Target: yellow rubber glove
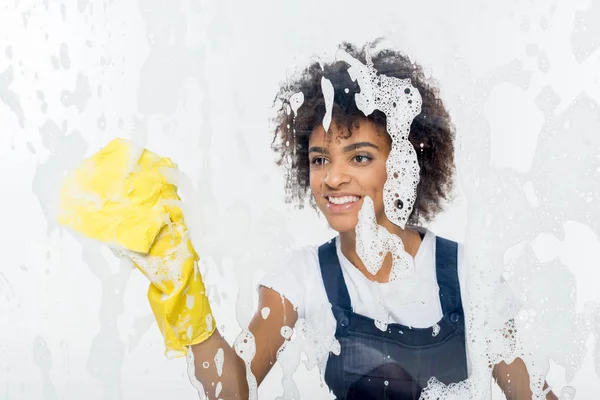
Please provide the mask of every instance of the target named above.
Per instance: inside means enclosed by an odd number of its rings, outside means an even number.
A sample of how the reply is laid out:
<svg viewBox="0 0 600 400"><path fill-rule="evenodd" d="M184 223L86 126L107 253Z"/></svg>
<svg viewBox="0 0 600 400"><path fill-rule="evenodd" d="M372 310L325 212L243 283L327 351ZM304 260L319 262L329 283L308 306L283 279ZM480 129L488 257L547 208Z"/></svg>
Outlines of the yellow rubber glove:
<svg viewBox="0 0 600 400"><path fill-rule="evenodd" d="M67 177L61 191L59 222L86 236L107 243L115 253L129 257L137 267L151 282L148 292L148 298L159 327L163 335L166 348L165 354L170 358L185 356L187 346L203 342L213 333L216 327L198 268L198 256L193 248L181 209L176 187L167 180L165 173L176 167L169 158L164 158L122 139L115 139L100 151L88 159Z"/></svg>

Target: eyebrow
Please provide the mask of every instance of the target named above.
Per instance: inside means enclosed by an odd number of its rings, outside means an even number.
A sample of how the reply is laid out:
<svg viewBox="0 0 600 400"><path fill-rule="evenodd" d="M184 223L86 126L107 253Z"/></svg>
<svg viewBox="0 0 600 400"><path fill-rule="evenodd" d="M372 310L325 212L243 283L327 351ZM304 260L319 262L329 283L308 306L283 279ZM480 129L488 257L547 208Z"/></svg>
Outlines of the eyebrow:
<svg viewBox="0 0 600 400"><path fill-rule="evenodd" d="M345 146L343 149L344 152L348 152L364 147L371 147L376 149L379 150L378 146L370 142L358 142ZM326 148L317 146L314 146L309 148L309 153L314 152L322 153L324 154L328 154L328 150Z"/></svg>

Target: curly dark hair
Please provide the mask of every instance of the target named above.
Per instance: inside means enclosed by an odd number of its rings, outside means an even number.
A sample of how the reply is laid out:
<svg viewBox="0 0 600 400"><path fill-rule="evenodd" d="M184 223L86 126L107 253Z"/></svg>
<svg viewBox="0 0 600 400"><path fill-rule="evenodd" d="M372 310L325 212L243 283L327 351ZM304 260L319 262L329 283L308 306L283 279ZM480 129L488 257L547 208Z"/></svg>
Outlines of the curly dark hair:
<svg viewBox="0 0 600 400"><path fill-rule="evenodd" d="M334 103L332 111L332 123L349 137L359 121L365 118L374 122L381 132L387 136L385 113L378 110L367 116L355 106L354 94L360 92L358 84L352 81L347 71L349 66L346 62L338 61L325 64L315 61L280 87L274 103L280 105L274 118L275 132L272 147L279 155L277 165L285 166L286 182L285 201L303 209L309 194L309 167L308 148L309 138L313 128L322 124L326 109L321 83L322 77L328 78L334 88ZM368 44L359 49L355 45L345 42L339 46L356 59L366 64L366 52L370 52L373 65L379 74L404 79L409 77L412 85L418 89L422 98L421 113L415 117L411 125L409 139L416 151L420 168L420 182L417 189L417 198L407 224L416 225L430 221L441 211L453 188L454 170L454 126L434 84L425 76L422 67L410 61L408 57L396 50L384 49L373 54L372 48L378 41ZM303 92L304 100L296 115L291 111L290 94ZM316 204L311 199L310 204L316 209Z"/></svg>

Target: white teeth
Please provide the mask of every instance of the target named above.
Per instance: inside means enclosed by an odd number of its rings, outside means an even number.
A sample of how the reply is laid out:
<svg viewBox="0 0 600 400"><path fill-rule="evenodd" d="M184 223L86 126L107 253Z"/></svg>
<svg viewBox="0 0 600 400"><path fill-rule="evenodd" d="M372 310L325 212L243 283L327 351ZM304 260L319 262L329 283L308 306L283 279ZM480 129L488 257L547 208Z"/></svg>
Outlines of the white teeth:
<svg viewBox="0 0 600 400"><path fill-rule="evenodd" d="M328 199L331 203L336 204L344 204L357 201L359 200L359 197L355 196L345 196L341 197L328 197Z"/></svg>

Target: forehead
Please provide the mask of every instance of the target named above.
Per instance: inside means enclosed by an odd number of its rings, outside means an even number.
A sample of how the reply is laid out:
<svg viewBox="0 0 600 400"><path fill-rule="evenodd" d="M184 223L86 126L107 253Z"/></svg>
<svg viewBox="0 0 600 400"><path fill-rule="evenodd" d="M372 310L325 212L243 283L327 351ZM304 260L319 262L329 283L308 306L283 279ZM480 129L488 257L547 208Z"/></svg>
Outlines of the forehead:
<svg viewBox="0 0 600 400"><path fill-rule="evenodd" d="M350 131L345 125L339 125L333 121L327 134L321 124L313 129L309 138L309 146L324 146L328 148L337 147L341 147L350 143L361 141L371 142L383 148L391 146L391 140L388 134L373 122L366 119L357 120Z"/></svg>

